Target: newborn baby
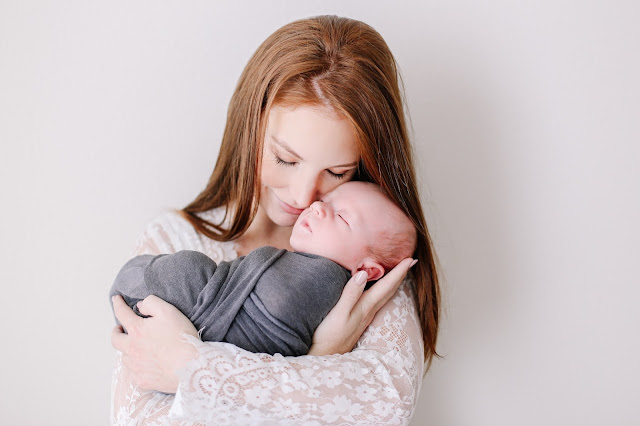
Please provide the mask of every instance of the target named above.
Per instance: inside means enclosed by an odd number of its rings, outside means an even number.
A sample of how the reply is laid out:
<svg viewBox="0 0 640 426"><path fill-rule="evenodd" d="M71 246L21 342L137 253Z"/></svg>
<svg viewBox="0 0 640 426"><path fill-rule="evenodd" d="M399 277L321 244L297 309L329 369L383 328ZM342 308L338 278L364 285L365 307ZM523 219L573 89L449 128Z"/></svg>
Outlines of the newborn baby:
<svg viewBox="0 0 640 426"><path fill-rule="evenodd" d="M110 292L110 297L119 293L139 316L136 303L152 293L172 304L188 317L200 333L202 340L228 342L252 352L293 356L304 355L309 351L314 331L338 300L348 279L359 271L365 271L368 281L377 280L402 260L412 256L416 243L416 230L408 217L375 184L352 181L340 185L301 213L293 228L290 243L295 252L268 246L259 248L231 262L215 262L201 252L183 251L168 255L140 255L127 262L118 274Z"/></svg>

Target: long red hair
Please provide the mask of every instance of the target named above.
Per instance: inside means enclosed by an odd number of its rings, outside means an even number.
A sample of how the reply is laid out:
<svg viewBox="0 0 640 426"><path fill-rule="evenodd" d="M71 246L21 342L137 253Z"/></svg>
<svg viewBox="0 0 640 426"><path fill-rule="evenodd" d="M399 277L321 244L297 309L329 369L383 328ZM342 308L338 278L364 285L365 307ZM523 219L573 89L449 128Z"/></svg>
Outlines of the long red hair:
<svg viewBox="0 0 640 426"><path fill-rule="evenodd" d="M359 21L333 16L319 16L290 23L279 29L265 40L250 59L239 80L228 109L227 121L217 162L206 188L181 212L198 231L215 240L228 241L241 236L247 229L255 216L260 196L260 172L263 144L268 114L272 105L317 105L329 107L352 123L357 139L360 156L358 172L354 178L375 183L407 214L417 228L417 247L414 256L419 261L413 270L416 286L418 313L422 329L425 359L429 365L436 352L440 310L440 293L434 252L421 205L414 168L413 153L406 126L398 72L395 60L383 38L371 27ZM196 214L213 208L234 206L226 211L230 216L227 226L202 219Z"/></svg>

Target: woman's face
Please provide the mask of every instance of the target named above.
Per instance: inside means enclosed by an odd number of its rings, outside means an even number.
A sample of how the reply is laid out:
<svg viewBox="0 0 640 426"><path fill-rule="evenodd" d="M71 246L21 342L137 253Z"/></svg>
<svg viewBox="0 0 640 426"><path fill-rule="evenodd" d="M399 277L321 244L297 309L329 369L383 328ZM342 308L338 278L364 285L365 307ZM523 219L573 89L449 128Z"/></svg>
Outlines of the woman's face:
<svg viewBox="0 0 640 426"><path fill-rule="evenodd" d="M356 171L359 160L355 135L351 124L328 109L310 106L287 107L273 106L269 114L264 144L261 175L262 186L260 206L272 222L279 226L292 226L302 211L323 195L352 178Z"/></svg>

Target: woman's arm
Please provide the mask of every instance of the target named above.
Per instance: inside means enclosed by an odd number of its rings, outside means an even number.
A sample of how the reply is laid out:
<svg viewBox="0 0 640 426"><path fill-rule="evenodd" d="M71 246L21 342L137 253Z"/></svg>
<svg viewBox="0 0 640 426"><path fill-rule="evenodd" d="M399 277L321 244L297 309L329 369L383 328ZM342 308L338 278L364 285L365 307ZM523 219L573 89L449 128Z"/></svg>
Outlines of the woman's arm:
<svg viewBox="0 0 640 426"><path fill-rule="evenodd" d="M343 355L287 357L251 353L226 343L201 342L195 338L190 341L197 350L197 358L188 363L181 376L178 392L175 396L141 389L135 386L127 370L119 366L116 370L114 413L116 423L157 424L203 423L207 424L261 421L284 423L317 422L321 424L347 422L408 424L415 406L423 374L422 341L410 282L406 282L392 299L381 309L352 352Z"/></svg>
<svg viewBox="0 0 640 426"><path fill-rule="evenodd" d="M407 281L396 294L378 313L352 352L343 355L286 357L250 353L225 343L204 343L192 340L199 354L197 359L189 363L181 379L172 414L177 419L204 423L265 421L298 423L315 421L320 424L348 422L404 424L408 423L414 409L421 383L423 370L422 340L415 307L411 283Z"/></svg>
<svg viewBox="0 0 640 426"><path fill-rule="evenodd" d="M140 377L124 366L122 352L117 352L115 365L112 377L111 398L111 424L124 425L129 425L133 423L139 425L164 425L168 422L167 415L174 401L174 395L146 389L139 384L151 378ZM180 226L180 220L174 214L167 214L149 224L138 241L131 257L143 254L149 254L154 255L166 253L173 253L181 249L186 245L194 245L198 235L189 232L189 228ZM122 337L122 327L115 326L112 333L112 340L115 336ZM166 354L166 352L154 351L159 354ZM153 364L147 362L147 367ZM178 234L184 237L178 238ZM125 354L124 360L128 360ZM176 382L173 386L178 386Z"/></svg>
<svg viewBox="0 0 640 426"><path fill-rule="evenodd" d="M169 417L189 421L223 421L226 416L281 420L291 419L294 423L304 419L316 419L322 423L353 419L407 422L413 410L422 377L422 340L410 283L406 283L378 313L353 352L343 355L289 358L249 353L226 343L202 343L193 338L190 350L196 349L197 358L190 362L181 377L177 396L144 390L135 384L145 380L137 377L135 381L131 372L122 366L122 358L118 356L114 374L113 397L113 423L165 424ZM185 248L194 249L195 236L181 231L188 243L177 241L169 226L156 223L149 226L135 254L169 252ZM379 288L382 279L362 297ZM341 351L322 344L325 349L335 353ZM351 296L358 300L357 293L357 289ZM314 351L322 347L314 344Z"/></svg>
<svg viewBox="0 0 640 426"><path fill-rule="evenodd" d="M389 300L396 292L405 278L409 270L418 260L405 259L367 291L363 294L366 283L366 275L362 270L347 283L338 302L319 326L314 333L309 355L326 355L343 354L351 351L377 313Z"/></svg>

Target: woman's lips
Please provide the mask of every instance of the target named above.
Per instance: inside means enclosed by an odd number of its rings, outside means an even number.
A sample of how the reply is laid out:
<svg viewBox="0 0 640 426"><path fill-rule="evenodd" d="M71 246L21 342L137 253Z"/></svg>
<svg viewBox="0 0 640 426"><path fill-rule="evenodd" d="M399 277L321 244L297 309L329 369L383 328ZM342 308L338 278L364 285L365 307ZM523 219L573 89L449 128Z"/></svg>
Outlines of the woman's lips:
<svg viewBox="0 0 640 426"><path fill-rule="evenodd" d="M301 214L304 210L305 209L299 209L295 208L284 202L278 198L279 203L280 201L281 207L286 213L297 216Z"/></svg>

